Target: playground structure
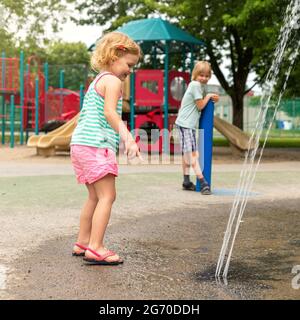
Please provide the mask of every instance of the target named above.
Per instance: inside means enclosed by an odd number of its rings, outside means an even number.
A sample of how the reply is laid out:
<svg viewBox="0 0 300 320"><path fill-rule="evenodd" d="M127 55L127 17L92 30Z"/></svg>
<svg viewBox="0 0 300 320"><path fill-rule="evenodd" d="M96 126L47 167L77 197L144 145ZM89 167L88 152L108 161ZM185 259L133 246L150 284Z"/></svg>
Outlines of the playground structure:
<svg viewBox="0 0 300 320"><path fill-rule="evenodd" d="M57 151L69 151L70 143L73 131L75 128L79 117L79 113L67 122L61 126L54 130L44 135L34 135L29 138L27 144L28 147L36 147L37 154L43 156L51 156L55 155Z"/></svg>
<svg viewBox="0 0 300 320"><path fill-rule="evenodd" d="M158 103L158 107L144 113L137 113L135 116L135 124L134 131L135 135L139 140L139 146L142 152L157 153L161 153L163 145L163 132L164 126L163 115L160 106L163 100L163 82L162 80L163 74L162 70L138 70L135 74L136 81L134 91L136 93L135 98L137 104L136 111L139 107L139 102L144 105ZM78 118L78 114L69 121L57 129L45 135L33 135L28 139L27 146L37 148L37 154L47 156L54 155L56 151L68 151L72 133ZM249 139L248 135L241 130L216 116L214 116L214 126L221 134L227 138L231 147L233 152L238 153L244 152L248 147L248 143ZM171 86L173 79L176 79L175 85L177 92L187 85L189 81L189 73L170 71L169 75L170 83L169 87L170 95L170 99L174 100L173 104L179 109L180 100L175 100L171 92L176 90ZM172 140L174 135L174 124L176 117L176 113L169 113L168 129L171 137L170 146L170 153L176 153L180 152L179 146L178 142ZM130 84L128 78L124 83L124 95L123 110L129 111L128 106L130 102ZM151 88L146 88L155 85L156 93L151 91ZM186 84L181 80L186 78ZM181 76L180 81L177 77ZM147 134L144 137L143 133ZM156 75L156 82L154 80Z"/></svg>
<svg viewBox="0 0 300 320"><path fill-rule="evenodd" d="M28 139L29 131L34 131L36 135L51 121L56 121L65 122L73 118L79 112L83 97L83 85L80 86L80 90L77 92L64 88L64 70L60 70L59 78L60 82L59 88L50 87L48 83L48 63L44 63L43 72L41 70L42 66L38 58L34 56L29 57L25 66L23 53L22 51L19 58L7 58L3 52L0 61L0 80L1 112L0 116L1 122L2 144L5 144L5 134L6 122L10 121L10 136L11 146L14 147L14 140L15 124L19 122L20 130L20 144L24 144L24 130L26 133L26 142Z"/></svg>
<svg viewBox="0 0 300 320"><path fill-rule="evenodd" d="M131 21L117 30L126 34L138 43L141 47L143 52L148 54L150 61L152 60L153 70L140 70L131 76L130 87L130 129L134 128L137 136L139 129L163 129L163 134L161 135L147 147L148 151L153 152L174 152L175 145L170 141L170 136L168 133L172 129L183 94L187 85L190 80L190 75L185 71L189 70L191 72L194 66L194 52L197 48L202 47L204 43L167 21L157 18ZM171 58L176 56L182 61L182 67L180 72L170 70ZM156 67L159 61L164 61L164 69L158 71ZM182 89L176 91L176 83ZM181 95L176 95L179 91L181 91ZM175 88L172 92L171 88Z"/></svg>
<svg viewBox="0 0 300 320"><path fill-rule="evenodd" d="M221 133L228 141L231 149L233 153L238 154L248 149L249 141L249 136L243 131L237 127L222 119L217 116L214 116L214 125L215 129Z"/></svg>
<svg viewBox="0 0 300 320"><path fill-rule="evenodd" d="M124 82L123 99L123 113L129 129L133 132L139 144L141 151L151 153L179 153L179 143L174 138L174 125L183 94L190 80L190 75L194 65L193 53L196 47L204 44L180 29L161 19L147 19L128 23L118 31L126 33L141 45L143 52L149 52L155 68L157 58L164 56L164 70L156 69L139 70L135 72ZM68 151L73 131L76 125L83 98L84 88L81 84L79 93L64 88L64 71L61 69L59 88L53 88L48 86L48 64L44 63L44 72L40 72L41 66L37 58L29 57L25 73L22 53L19 59L2 57L1 80L1 91L3 104L11 96L11 125L14 121L14 105L20 109L20 129L22 145L23 128L27 131L34 128L35 134L26 140L29 147L35 147L39 155L49 156L53 155L58 151ZM212 128L214 123L216 129L227 138L234 152L244 152L248 147L248 136L238 128L217 117L210 116L209 130L207 136L211 137L210 142L206 146L206 150L212 148ZM39 135L39 131L45 123L54 120L67 121L64 125L46 135ZM169 56L171 54L183 54L183 63L181 71L169 70ZM137 27L138 23L147 24L144 28ZM5 121L5 112L2 112L2 121ZM149 23L153 24L153 28L149 28ZM14 136L13 129L10 137ZM146 33L140 30L148 30ZM35 69L33 73L29 71ZM2 125L2 130L6 126Z"/></svg>
<svg viewBox="0 0 300 320"><path fill-rule="evenodd" d="M180 153L179 144L174 141L172 133L178 110L185 90L190 81L190 75L194 65L193 56L194 47L203 43L179 29L160 19L148 19L131 22L118 30L127 34L136 41L140 43L144 52L148 49L142 47L149 42L154 45L156 49L151 51L153 61L157 60L158 51L164 55L164 70L156 69L139 70L132 74L130 78L125 81L123 90L124 96L123 110L130 114L128 128L133 131L141 150L148 153ZM202 111L199 123L199 151L202 156L199 160L206 180L211 184L212 147L213 133L213 126L228 139L233 152L244 152L248 147L249 138L243 131L221 119L216 117L214 122L214 102L209 102L208 106ZM29 139L28 146L36 147L39 155L53 155L56 151L68 148L71 140L72 132L76 124L76 117L63 127L45 136L34 136ZM182 71L169 70L169 54L177 48L171 40L173 38L182 45L179 49L185 53ZM154 35L150 33L137 33L145 29L138 27L138 23L147 24L151 23L159 29L145 27L149 30L154 31ZM187 44L189 45L190 55L190 72L186 72L186 63ZM200 184L197 180L196 191L200 191ZM146 133L143 138L141 132ZM169 32L164 34L165 29Z"/></svg>
<svg viewBox="0 0 300 320"><path fill-rule="evenodd" d="M138 70L131 75L130 79L126 79L124 85L123 108L124 120L127 120L128 128L133 131L139 143L141 151L151 153L159 153L166 152L179 153L179 144L175 142L172 134L178 110L185 90L190 80L190 75L194 65L194 54L195 48L202 46L203 42L196 39L184 31L161 19L145 19L128 23L118 30L127 34L141 45L143 52L148 52L155 68L157 59L164 55L164 70L156 69ZM220 119L216 119L215 128L227 137L234 151L246 151L248 138L242 131ZM55 139L32 137L28 142L28 146L37 147L40 155L42 147L45 154L52 155ZM169 70L169 60L171 54L182 54L182 71ZM66 150L71 139L71 133L65 138ZM45 140L49 141L49 145L44 143ZM70 121L70 129L74 122Z"/></svg>
<svg viewBox="0 0 300 320"><path fill-rule="evenodd" d="M172 140L172 133L178 110L180 106L182 97L191 78L191 74L194 66L194 53L196 49L204 45L202 41L195 38L185 31L180 29L166 21L158 18L131 21L117 30L125 33L142 46L143 52L147 52L153 62L154 69L150 70L139 70L134 74L131 75L130 87L130 128L135 130L135 135L139 136L139 129L155 128L164 133L157 135L156 139L151 138L151 143L140 143L140 147L142 151L155 152L167 152L175 153L179 152L179 145ZM215 117L215 128L228 139L231 147L235 153L247 151L249 138L243 131L221 119ZM173 70L169 70L171 57L177 54L181 56L182 65L181 71ZM163 57L164 63L164 70L156 70L157 59ZM211 127L213 124L213 117L210 117Z"/></svg>

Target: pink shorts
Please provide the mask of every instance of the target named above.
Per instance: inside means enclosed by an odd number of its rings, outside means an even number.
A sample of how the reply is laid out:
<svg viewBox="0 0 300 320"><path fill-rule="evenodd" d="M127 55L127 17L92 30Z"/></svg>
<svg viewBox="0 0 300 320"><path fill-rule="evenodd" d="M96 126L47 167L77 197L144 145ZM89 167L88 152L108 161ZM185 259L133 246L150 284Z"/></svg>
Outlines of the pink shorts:
<svg viewBox="0 0 300 320"><path fill-rule="evenodd" d="M100 148L81 145L71 145L71 159L78 183L83 184L89 184L93 183L102 178L108 174L113 174L114 176L118 176L118 167L115 153L111 149L107 148Z"/></svg>

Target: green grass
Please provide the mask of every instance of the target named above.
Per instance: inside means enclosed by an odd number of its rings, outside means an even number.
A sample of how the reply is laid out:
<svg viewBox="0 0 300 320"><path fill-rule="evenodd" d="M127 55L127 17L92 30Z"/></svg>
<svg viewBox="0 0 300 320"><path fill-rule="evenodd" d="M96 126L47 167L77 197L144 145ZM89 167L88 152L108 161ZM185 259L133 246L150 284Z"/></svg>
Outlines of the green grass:
<svg viewBox="0 0 300 320"><path fill-rule="evenodd" d="M224 139L226 138L220 137L214 137L213 140L213 146L222 147L229 146L229 144L228 140Z"/></svg>
<svg viewBox="0 0 300 320"><path fill-rule="evenodd" d="M283 130L281 129L271 129L269 133L269 137L279 138L283 137L296 138L300 138L300 129Z"/></svg>
<svg viewBox="0 0 300 320"><path fill-rule="evenodd" d="M273 138L274 137L267 139L266 146L268 148L300 148L300 137L291 138L287 137ZM261 141L261 146L263 142L264 141Z"/></svg>
<svg viewBox="0 0 300 320"><path fill-rule="evenodd" d="M266 147L269 148L300 148L300 137L282 136L280 137L269 137L267 140ZM218 136L213 138L213 146L222 147L227 147L230 145L229 144L228 140L223 137L218 137ZM17 133L17 135L15 135L15 145L18 145L20 142L20 137ZM10 137L8 133L7 135L6 133L5 140L6 145L9 145L10 141ZM264 140L262 138L260 141L260 146L262 146ZM25 133L24 136L24 145L26 145L25 137ZM1 142L1 133L0 135L0 144Z"/></svg>
<svg viewBox="0 0 300 320"><path fill-rule="evenodd" d="M300 148L300 137L270 137L269 139L268 137L265 148ZM229 146L229 141L222 137L214 137L213 141L213 145L221 147L225 146ZM264 141L264 139L260 139L260 146L262 146Z"/></svg>

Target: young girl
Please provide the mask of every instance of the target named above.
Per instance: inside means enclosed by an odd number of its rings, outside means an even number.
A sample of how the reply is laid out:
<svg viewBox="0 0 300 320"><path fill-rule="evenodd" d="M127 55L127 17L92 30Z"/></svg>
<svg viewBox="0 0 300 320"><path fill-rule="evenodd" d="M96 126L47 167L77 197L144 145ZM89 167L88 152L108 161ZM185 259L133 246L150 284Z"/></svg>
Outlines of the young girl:
<svg viewBox="0 0 300 320"><path fill-rule="evenodd" d="M116 153L119 142L119 137L124 141L126 153L129 159L141 156L137 144L121 119L122 107L122 95L121 86L126 77L130 75L132 69L137 63L141 55L140 47L134 41L124 34L117 32L112 32L107 34L99 41L91 58L91 67L100 73L90 85L86 93L77 126L72 136L71 145L71 158L78 183L86 184L88 192L88 198L83 207L80 218L80 228L77 241L73 248L73 255L84 256L84 260L92 264L117 265L124 261L115 253L104 246L104 236L109 220L113 203L116 197L115 178L118 174L118 167L116 159Z"/></svg>
<svg viewBox="0 0 300 320"><path fill-rule="evenodd" d="M207 195L211 194L210 188L202 173L198 160L199 156L196 145L196 131L199 121L201 111L207 104L211 98L215 103L219 100L219 96L216 94L207 94L206 84L211 77L211 67L209 63L205 61L199 61L195 66L192 72L192 80L189 84L187 89L183 97L176 121L175 122L179 130L182 153L182 165L184 181L182 185L184 190L195 190L195 185L190 180L190 167L191 165L197 177L200 181L201 193Z"/></svg>

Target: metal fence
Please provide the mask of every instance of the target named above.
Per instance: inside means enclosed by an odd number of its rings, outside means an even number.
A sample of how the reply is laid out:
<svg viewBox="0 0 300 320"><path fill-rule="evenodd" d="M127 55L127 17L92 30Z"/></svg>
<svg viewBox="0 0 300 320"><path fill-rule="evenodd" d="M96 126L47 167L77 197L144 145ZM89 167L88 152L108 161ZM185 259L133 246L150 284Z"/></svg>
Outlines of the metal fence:
<svg viewBox="0 0 300 320"><path fill-rule="evenodd" d="M300 137L300 98L290 100L282 100L275 117L275 120L272 124L269 136L274 137ZM255 127L257 116L261 108L260 97L256 96L246 96L244 99L244 131L251 133ZM215 106L215 115L216 115L232 124L233 115L231 98L225 95L220 97L220 101ZM275 103L271 103L267 115L267 124L271 121L274 113ZM214 132L218 137L219 133Z"/></svg>

